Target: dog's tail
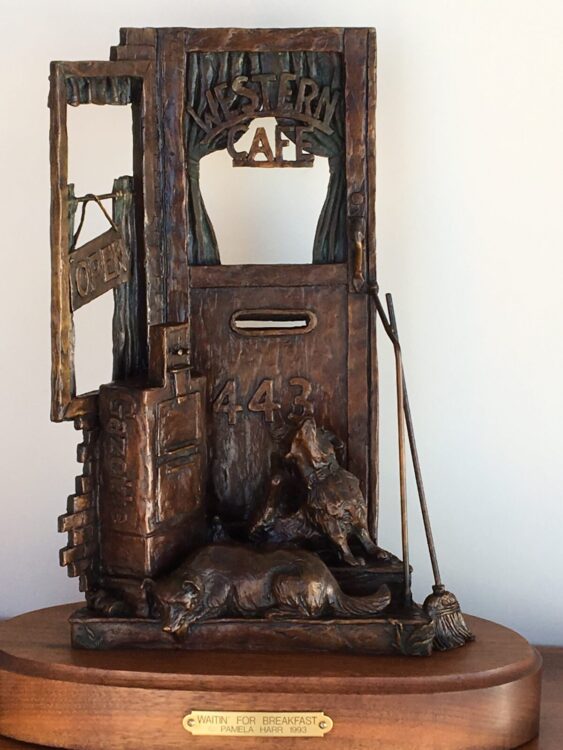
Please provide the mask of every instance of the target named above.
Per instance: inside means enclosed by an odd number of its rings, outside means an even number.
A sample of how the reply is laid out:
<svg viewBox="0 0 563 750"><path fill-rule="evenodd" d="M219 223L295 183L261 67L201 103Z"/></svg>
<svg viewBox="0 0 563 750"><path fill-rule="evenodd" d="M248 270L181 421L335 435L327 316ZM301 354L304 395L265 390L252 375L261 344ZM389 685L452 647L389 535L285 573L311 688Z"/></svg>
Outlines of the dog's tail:
<svg viewBox="0 0 563 750"><path fill-rule="evenodd" d="M367 617L376 615L382 611L390 604L391 598L391 593L388 586L384 584L374 593L366 596L350 596L345 594L339 589L335 589L335 595L332 602L333 611L335 615L343 617L355 617L362 616Z"/></svg>

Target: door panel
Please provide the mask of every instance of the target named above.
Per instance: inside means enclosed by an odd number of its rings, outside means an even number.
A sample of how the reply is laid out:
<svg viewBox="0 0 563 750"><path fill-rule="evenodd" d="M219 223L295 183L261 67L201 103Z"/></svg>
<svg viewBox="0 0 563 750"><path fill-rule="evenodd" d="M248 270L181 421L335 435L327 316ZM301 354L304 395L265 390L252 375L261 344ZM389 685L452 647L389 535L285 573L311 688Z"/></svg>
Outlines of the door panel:
<svg viewBox="0 0 563 750"><path fill-rule="evenodd" d="M221 514L233 521L244 521L262 499L271 471L272 454L276 452L276 430L281 422L291 426L303 413L312 413L319 424L343 438L347 436L347 348L348 294L345 286L309 287L292 287L192 289L192 324L194 363L198 370L206 373L210 395L208 405L211 475ZM302 334L299 330L270 334L247 335L234 331L230 320L237 311L262 311L273 308L277 311L311 312L316 320L314 328Z"/></svg>

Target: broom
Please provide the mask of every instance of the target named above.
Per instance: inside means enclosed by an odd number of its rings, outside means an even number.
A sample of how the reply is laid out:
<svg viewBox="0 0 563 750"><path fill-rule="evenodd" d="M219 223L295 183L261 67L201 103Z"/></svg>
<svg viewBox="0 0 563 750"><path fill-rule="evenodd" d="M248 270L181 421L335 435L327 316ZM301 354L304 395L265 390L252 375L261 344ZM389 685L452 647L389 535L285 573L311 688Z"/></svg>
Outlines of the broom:
<svg viewBox="0 0 563 750"><path fill-rule="evenodd" d="M458 600L453 593L446 590L441 578L426 497L414 431L412 416L403 368L401 367L403 399L403 407L418 493L434 579L433 593L427 597L423 605L426 612L435 624L435 634L433 645L439 650L447 650L463 646L475 638L465 623ZM395 346L399 346L398 330L391 293L386 295L389 318L387 321L376 291L374 292L378 309L385 329Z"/></svg>
<svg viewBox="0 0 563 750"><path fill-rule="evenodd" d="M401 518L402 548L404 583L404 600L407 607L412 606L411 574L409 556L407 493L405 446L404 427L404 378L402 364L402 356L400 344L386 317L377 293L377 287L373 285L371 289L376 309L380 316L383 326L393 345L395 358L397 401L399 469Z"/></svg>

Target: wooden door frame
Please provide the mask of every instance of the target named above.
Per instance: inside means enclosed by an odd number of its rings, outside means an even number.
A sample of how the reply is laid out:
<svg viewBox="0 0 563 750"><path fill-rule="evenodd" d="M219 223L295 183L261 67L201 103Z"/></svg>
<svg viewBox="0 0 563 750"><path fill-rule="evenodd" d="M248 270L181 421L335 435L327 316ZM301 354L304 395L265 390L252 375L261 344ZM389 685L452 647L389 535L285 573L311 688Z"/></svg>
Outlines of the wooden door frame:
<svg viewBox="0 0 563 750"><path fill-rule="evenodd" d="M348 322L350 334L348 352L348 442L349 469L358 476L369 499L371 532L377 539L379 496L378 469L379 437L377 348L375 319L368 293L371 286L376 283L375 214L375 115L376 93L376 36L373 28L272 29L155 29L157 49L157 74L165 93L160 101L159 122L162 184L161 267L165 271L161 280L162 307L148 292L149 322L177 322L189 320L189 289L194 283L203 286L205 277L219 279L237 273L220 267L190 266L188 262L188 217L185 208L188 187L185 172L176 168L186 157L184 137L187 59L190 52L279 51L312 51L337 52L343 55L346 134L345 162L348 240ZM354 284L355 259L353 250L357 231L363 236L365 249L361 268L364 281L359 287ZM125 32L125 41L130 41L133 29ZM248 274L257 283L258 270ZM306 273L301 276L301 284L308 284ZM166 111L161 110L163 98L167 103ZM285 275L291 266L281 269Z"/></svg>

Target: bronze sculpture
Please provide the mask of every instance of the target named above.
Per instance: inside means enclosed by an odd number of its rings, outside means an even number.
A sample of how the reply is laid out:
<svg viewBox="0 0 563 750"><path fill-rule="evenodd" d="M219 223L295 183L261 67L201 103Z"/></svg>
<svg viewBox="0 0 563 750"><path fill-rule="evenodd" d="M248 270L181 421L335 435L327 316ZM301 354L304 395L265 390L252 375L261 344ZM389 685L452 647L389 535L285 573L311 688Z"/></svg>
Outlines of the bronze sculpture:
<svg viewBox="0 0 563 750"><path fill-rule="evenodd" d="M72 616L73 644L83 647L244 648L343 650L421 655L462 645L471 639L455 598L441 585L406 393L400 348L392 304L385 313L377 293L374 228L375 168L375 37L372 29L225 30L217 29L126 29L109 62L53 63L51 71L53 420L72 419L85 436L77 455L84 468L59 527L70 536L60 558L86 594L87 607ZM199 161L218 149L227 149L235 167L306 168L318 157L329 158L330 179L315 238L311 264L224 266L199 184ZM66 107L89 103L133 106L134 175L118 178L108 195L76 197L67 177ZM377 320L381 321L395 349L403 543L401 560L379 547ZM115 298L113 382L90 394L76 394L73 359L73 311L111 289ZM412 601L407 520L405 426L410 443L435 579L434 592L422 608ZM86 205L106 198L114 202L109 231L76 249ZM258 127L248 153L236 145L253 119L276 117L275 143ZM288 160L284 152L290 141L296 143L296 160ZM74 232L75 213L82 203L82 219Z"/></svg>
<svg viewBox="0 0 563 750"><path fill-rule="evenodd" d="M349 546L349 538L354 537L360 542L365 552L375 558L388 559L389 555L378 547L370 537L367 525L367 504L361 491L358 479L339 465L331 440L318 431L315 421L311 418L306 418L293 438L291 449L286 458L296 463L307 486L307 496L304 505L305 516L339 549L343 561L349 565L362 565L366 562L361 558L353 555Z"/></svg>
<svg viewBox="0 0 563 750"><path fill-rule="evenodd" d="M389 605L391 597L389 589L384 583L373 596L353 597L344 594L326 566L317 555L303 550L281 549L260 552L246 546L224 545L204 546L168 576L154 584L149 578L143 585L155 603L157 616L164 622L163 630L180 637L187 634L190 627L196 622L230 616L278 618L364 617L375 616Z"/></svg>

